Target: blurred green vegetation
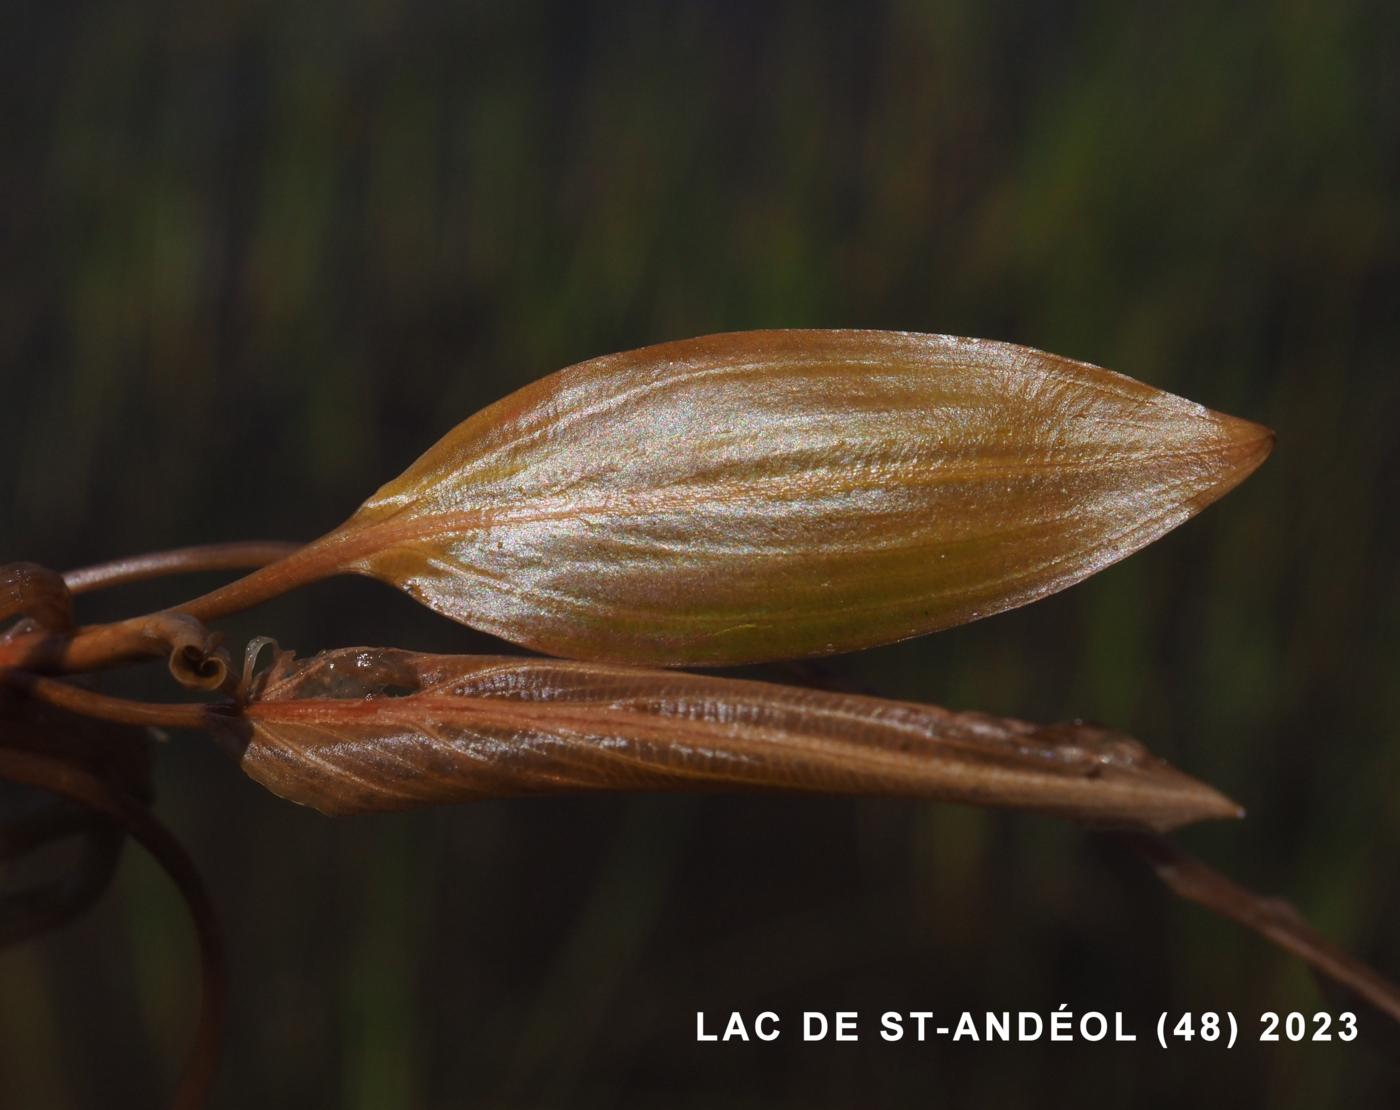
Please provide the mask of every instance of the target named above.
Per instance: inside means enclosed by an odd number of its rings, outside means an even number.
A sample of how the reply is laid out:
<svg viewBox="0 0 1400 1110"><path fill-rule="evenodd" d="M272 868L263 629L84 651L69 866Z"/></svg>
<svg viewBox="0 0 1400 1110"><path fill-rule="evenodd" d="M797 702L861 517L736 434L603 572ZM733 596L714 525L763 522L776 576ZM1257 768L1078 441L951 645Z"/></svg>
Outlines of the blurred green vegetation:
<svg viewBox="0 0 1400 1110"><path fill-rule="evenodd" d="M0 170L0 555L62 566L194 541L317 535L470 411L543 373L589 356L703 332L771 326L870 326L998 337L1097 362L1278 429L1276 456L1243 488L1165 541L1060 597L967 628L837 661L841 673L883 693L1050 720L1080 716L1111 722L1248 805L1247 823L1192 832L1186 840L1244 881L1289 895L1332 938L1399 975L1400 588L1396 515L1400 249L1400 6L1356 1L1218 4L746 3L143 3L23 5L0 40L6 152ZM1293 961L1162 894L1139 868L1078 830L1039 820L910 803L798 799L595 799L493 805L334 823L261 794L191 735L160 751L160 807L205 869L232 942L233 1012L217 1107L845 1106L946 1099L959 1105L1382 1106L1396 1093L1394 1030L1366 1013L1357 1045L1197 1048L1019 1045L695 1046L695 1009L1092 1009L1230 1008L1249 1024L1261 1010L1337 1008ZM193 1013L193 947L173 893L134 851L101 908L59 936L0 956L0 1095L15 1107L153 1106L168 1088ZM365 641L470 651L489 643L365 582L330 583L229 623L233 641L264 631L303 651ZM175 599L202 583L133 588L83 605L92 620Z"/></svg>

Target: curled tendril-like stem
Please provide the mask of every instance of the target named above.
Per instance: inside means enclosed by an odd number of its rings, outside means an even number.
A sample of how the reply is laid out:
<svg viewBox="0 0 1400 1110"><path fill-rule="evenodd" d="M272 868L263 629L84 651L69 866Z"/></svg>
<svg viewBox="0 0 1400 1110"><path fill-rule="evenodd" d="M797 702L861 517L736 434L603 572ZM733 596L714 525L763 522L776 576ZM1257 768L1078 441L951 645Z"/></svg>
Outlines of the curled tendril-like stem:
<svg viewBox="0 0 1400 1110"><path fill-rule="evenodd" d="M75 594L177 573L263 567L283 560L300 550L302 545L271 540L190 547L129 557L60 574L33 563L14 563L0 566L0 622L15 616L26 618L0 636L0 668L22 668L37 672L54 671L83 672L166 655L172 676L187 688L235 693L237 686L229 658L219 647L219 636L211 634L195 613L167 610L108 624L74 628L72 599Z"/></svg>
<svg viewBox="0 0 1400 1110"><path fill-rule="evenodd" d="M163 612L140 619L143 626L140 630L156 644L169 652L168 663L170 673L180 684L192 689L221 690L229 681L231 664L227 653L220 647L221 635L211 632L197 619L179 612Z"/></svg>
<svg viewBox="0 0 1400 1110"><path fill-rule="evenodd" d="M40 672L88 672L146 659L165 657L170 660L172 675L184 685L200 689L223 689L229 675L229 659L219 648L221 637L190 614L176 611L163 611L108 624L81 627L70 636L29 629L15 630L0 639L0 671L11 668Z"/></svg>
<svg viewBox="0 0 1400 1110"><path fill-rule="evenodd" d="M224 649L211 643L201 646L191 644L172 651L169 661L169 671L177 681L189 688L210 691L220 690L232 693L237 681L232 678L230 657Z"/></svg>
<svg viewBox="0 0 1400 1110"><path fill-rule="evenodd" d="M260 676L256 671L257 663L264 649L271 646L274 661L279 657L290 657L291 653L280 651L277 639L267 636L258 636L249 641L245 648L242 672L234 696L236 701L240 706L245 704L254 696L255 686L267 675L265 670Z"/></svg>
<svg viewBox="0 0 1400 1110"><path fill-rule="evenodd" d="M67 800L54 800L36 812L0 826L0 863L7 863L52 843L72 837L81 837L81 858L68 875L6 895L0 902L0 947L17 944L57 928L74 919L91 906L109 886L119 861L124 838L122 829L106 819L75 806Z"/></svg>
<svg viewBox="0 0 1400 1110"><path fill-rule="evenodd" d="M195 866L174 836L132 796L73 764L38 753L0 748L0 778L31 786L71 799L116 823L146 849L177 886L191 916L199 944L201 971L201 1002L193 1041L179 1080L172 1105L177 1110L197 1110L207 1099L218 1059L227 989L227 982L221 934L210 899Z"/></svg>

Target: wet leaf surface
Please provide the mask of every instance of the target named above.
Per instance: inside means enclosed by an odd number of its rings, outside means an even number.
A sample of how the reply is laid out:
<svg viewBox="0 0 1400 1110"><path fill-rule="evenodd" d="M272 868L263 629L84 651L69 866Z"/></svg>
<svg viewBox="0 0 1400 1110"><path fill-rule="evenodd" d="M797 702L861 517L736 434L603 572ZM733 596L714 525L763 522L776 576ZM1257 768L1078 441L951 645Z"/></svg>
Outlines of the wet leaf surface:
<svg viewBox="0 0 1400 1110"><path fill-rule="evenodd" d="M722 665L854 650L955 625L1030 602L1069 586L1160 537L1243 480L1269 454L1272 433L1106 370L1010 344L919 334L861 331L758 331L664 344L581 363L529 385L465 421L373 497L344 525L298 557L321 573L356 570L394 584L443 614L511 641L561 656L664 665Z"/></svg>
<svg viewBox="0 0 1400 1110"><path fill-rule="evenodd" d="M249 775L281 796L332 813L391 810L485 798L602 791L772 791L833 794L886 794L1032 809L1077 819L1158 829L1239 812L1229 800L1153 757L1129 736L1080 723L1048 726L912 703L685 673L545 659L424 655L363 647L328 652L301 663L285 655L262 679L243 715L221 726Z"/></svg>

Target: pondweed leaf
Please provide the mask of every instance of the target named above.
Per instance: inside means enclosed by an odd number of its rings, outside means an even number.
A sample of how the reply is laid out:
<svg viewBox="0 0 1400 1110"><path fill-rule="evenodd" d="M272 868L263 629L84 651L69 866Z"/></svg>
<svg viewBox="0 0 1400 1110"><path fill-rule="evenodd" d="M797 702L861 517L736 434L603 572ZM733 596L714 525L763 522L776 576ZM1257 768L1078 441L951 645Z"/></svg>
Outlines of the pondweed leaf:
<svg viewBox="0 0 1400 1110"><path fill-rule="evenodd" d="M1082 820L1161 830L1203 818L1239 815L1238 807L1216 791L1174 770L1126 736L1086 724L1047 726L912 703L677 672L547 659L421 655L387 648L334 650L298 663L287 654L255 684L256 692L240 714L216 726L234 744L245 772L278 795L332 814L398 809L487 798L600 791L777 791L834 794L886 794L1029 809Z"/></svg>
<svg viewBox="0 0 1400 1110"><path fill-rule="evenodd" d="M531 384L466 420L364 504L346 524L283 563L258 573L265 588L350 570L397 585L440 613L523 646L574 658L667 665L724 665L852 650L933 631L1034 601L1086 577L1161 536L1243 480L1269 454L1272 433L1103 369L1010 344L908 333L794 330L738 333L670 343L584 362Z"/></svg>

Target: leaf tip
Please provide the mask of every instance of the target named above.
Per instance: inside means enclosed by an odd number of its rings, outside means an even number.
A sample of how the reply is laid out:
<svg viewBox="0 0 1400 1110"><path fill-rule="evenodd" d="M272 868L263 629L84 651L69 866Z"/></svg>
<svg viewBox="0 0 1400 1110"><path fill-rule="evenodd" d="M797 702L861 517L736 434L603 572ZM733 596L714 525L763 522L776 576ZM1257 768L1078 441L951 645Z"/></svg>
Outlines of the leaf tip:
<svg viewBox="0 0 1400 1110"><path fill-rule="evenodd" d="M1178 781L1174 784L1176 797L1172 805L1158 812L1155 819L1148 822L1157 832L1168 832L1187 825L1206 820L1241 819L1246 816L1246 809L1215 788L1182 772L1173 769L1172 774Z"/></svg>
<svg viewBox="0 0 1400 1110"><path fill-rule="evenodd" d="M1243 482L1263 464L1273 451L1276 436L1274 430L1264 425L1245 419L1224 414L1216 414L1221 435L1217 456L1216 479L1209 491L1209 502L1217 499Z"/></svg>

